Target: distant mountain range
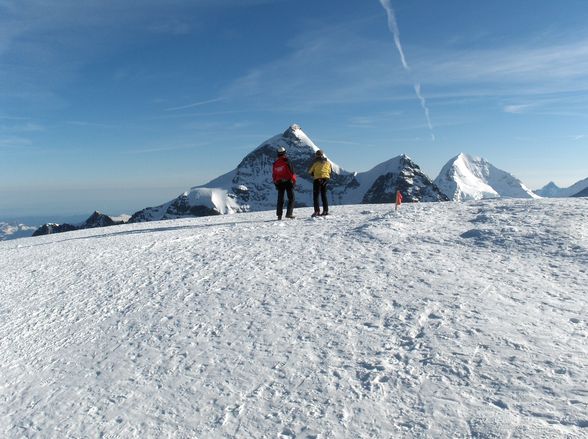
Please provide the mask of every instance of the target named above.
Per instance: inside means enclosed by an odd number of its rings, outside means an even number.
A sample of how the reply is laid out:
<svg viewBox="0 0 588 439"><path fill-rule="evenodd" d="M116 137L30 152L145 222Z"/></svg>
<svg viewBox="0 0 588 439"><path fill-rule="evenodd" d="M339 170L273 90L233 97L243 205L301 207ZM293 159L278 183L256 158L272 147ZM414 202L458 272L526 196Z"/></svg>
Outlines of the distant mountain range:
<svg viewBox="0 0 588 439"><path fill-rule="evenodd" d="M159 206L145 208L133 214L129 219L112 217L96 212L83 223L77 225L65 224L46 224L35 231L35 235L119 224L123 222L142 222L200 216L227 214L275 209L276 193L271 177L271 171L278 146L284 146L298 176L296 187L296 206L301 207L312 205L312 180L307 170L319 149L298 125L292 125L283 133L270 138L244 157L235 169L201 186L196 186L172 200ZM418 202L459 201L501 197L514 198L540 198L513 175L495 167L484 159L460 154L448 161L434 181L424 174L418 165L405 155L400 155L378 165L366 172L349 172L328 158L332 165L333 171L328 191L332 205L353 204L393 203L397 190L402 193L404 202ZM548 194L543 196L571 196L588 187L588 178L567 189L560 189L552 183L538 192Z"/></svg>
<svg viewBox="0 0 588 439"><path fill-rule="evenodd" d="M582 180L577 182L571 186L567 188L561 188L557 186L553 181L549 183L539 190L534 192L542 197L554 198L565 197L579 197L586 196L586 189L588 189L588 178ZM580 195L583 193L585 195Z"/></svg>
<svg viewBox="0 0 588 439"><path fill-rule="evenodd" d="M26 225L17 223L0 222L0 241L19 238L32 236L34 231L35 231L36 227Z"/></svg>
<svg viewBox="0 0 588 439"><path fill-rule="evenodd" d="M93 228L111 226L121 224L128 222L130 216L126 215L122 215L118 217L112 217L97 211L96 211L83 222L78 224L72 224L66 223L62 224L50 223L45 224L33 232L32 236L37 236L70 231Z"/></svg>
<svg viewBox="0 0 588 439"><path fill-rule="evenodd" d="M160 206L143 209L132 216L130 222L148 221L177 218L184 216L196 216L266 210L275 209L276 192L272 179L272 165L275 160L278 146L284 146L298 176L296 187L296 205L300 207L312 205L312 179L307 170L315 157L315 152L319 149L308 137L298 125L292 125L282 134L273 137L245 156L236 168L202 186L197 186L173 200ZM400 190L407 202L447 201L448 199L408 156L401 155L381 164L366 172L360 173L347 171L329 159L333 169L328 191L331 204L392 203L395 198L396 190Z"/></svg>

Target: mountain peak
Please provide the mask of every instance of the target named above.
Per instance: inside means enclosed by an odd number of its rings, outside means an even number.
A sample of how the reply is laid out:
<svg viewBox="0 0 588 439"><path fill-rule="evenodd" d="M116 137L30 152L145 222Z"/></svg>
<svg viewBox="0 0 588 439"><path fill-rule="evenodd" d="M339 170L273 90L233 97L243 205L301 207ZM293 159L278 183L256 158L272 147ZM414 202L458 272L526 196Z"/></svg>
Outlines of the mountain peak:
<svg viewBox="0 0 588 439"><path fill-rule="evenodd" d="M293 138L300 139L299 134L304 134L299 124L293 124L281 135L285 138Z"/></svg>
<svg viewBox="0 0 588 439"><path fill-rule="evenodd" d="M540 189L543 191L558 191L562 189L554 182L552 181L548 182L543 188Z"/></svg>
<svg viewBox="0 0 588 439"><path fill-rule="evenodd" d="M395 198L396 192L400 190L406 202L435 201L448 201L448 199L426 175L422 172L420 168L407 154L402 154L378 165L365 173L358 174L357 179L363 186L369 188L360 202L369 204L374 203L391 203Z"/></svg>
<svg viewBox="0 0 588 439"><path fill-rule="evenodd" d="M87 221L98 218L104 215L103 213L97 210L95 210L90 216L87 220Z"/></svg>
<svg viewBox="0 0 588 439"><path fill-rule="evenodd" d="M538 198L535 194L527 188L522 182L512 175L495 167L484 158L471 156L465 153L461 153L446 164L435 181L437 185L449 198L455 201L462 201L476 199L504 197L523 198Z"/></svg>

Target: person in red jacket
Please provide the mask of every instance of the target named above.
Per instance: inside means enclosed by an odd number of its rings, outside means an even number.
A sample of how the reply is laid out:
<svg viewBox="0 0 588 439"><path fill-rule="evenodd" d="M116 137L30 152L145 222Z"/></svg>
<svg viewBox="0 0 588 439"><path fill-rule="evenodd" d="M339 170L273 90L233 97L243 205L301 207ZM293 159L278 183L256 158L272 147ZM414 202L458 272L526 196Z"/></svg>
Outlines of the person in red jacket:
<svg viewBox="0 0 588 439"><path fill-rule="evenodd" d="M273 165L272 176L273 182L278 192L277 207L277 212L278 221L282 219L284 200L284 193L288 195L288 200L286 218L295 218L293 211L295 199L294 192L294 188L296 181L296 176L292 164L286 155L285 147L281 146L277 148L278 156Z"/></svg>

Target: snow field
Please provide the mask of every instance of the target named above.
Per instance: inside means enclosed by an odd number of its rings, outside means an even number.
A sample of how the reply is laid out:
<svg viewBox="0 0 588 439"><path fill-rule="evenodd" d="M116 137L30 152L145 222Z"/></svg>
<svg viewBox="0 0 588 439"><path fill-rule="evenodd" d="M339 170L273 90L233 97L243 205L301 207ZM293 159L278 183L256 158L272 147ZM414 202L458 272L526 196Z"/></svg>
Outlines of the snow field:
<svg viewBox="0 0 588 439"><path fill-rule="evenodd" d="M296 209L297 220L276 222L269 212L126 225L0 242L0 437L272 437L293 438L454 437L571 438L588 436L588 322L586 318L588 283L588 204L583 200L494 200L463 203L404 204L396 214L391 206L334 206L330 217L310 220L311 209Z"/></svg>

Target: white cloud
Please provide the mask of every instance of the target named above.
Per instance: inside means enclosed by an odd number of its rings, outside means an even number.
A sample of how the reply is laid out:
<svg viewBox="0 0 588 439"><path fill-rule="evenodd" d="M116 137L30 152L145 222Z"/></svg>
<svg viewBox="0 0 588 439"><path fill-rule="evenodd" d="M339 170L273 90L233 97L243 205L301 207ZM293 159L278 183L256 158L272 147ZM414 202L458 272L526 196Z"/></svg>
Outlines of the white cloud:
<svg viewBox="0 0 588 439"><path fill-rule="evenodd" d="M226 99L222 97L218 97L220 98L208 99L210 100L199 101L185 105L176 107L168 108L164 111L175 111L198 107L213 103L221 102L222 101Z"/></svg>
<svg viewBox="0 0 588 439"><path fill-rule="evenodd" d="M405 57L404 50L401 43L400 36L399 28L397 23L396 16L391 4L390 0L380 0L381 4L386 11L388 20L388 25L389 29L392 33L394 38L395 45L399 53L400 59L401 57L401 62L405 70L410 70Z"/></svg>
<svg viewBox="0 0 588 439"><path fill-rule="evenodd" d="M0 136L0 148L5 149L21 149L25 147L28 147L32 145L32 141L30 139L18 137L9 137L1 138Z"/></svg>
<svg viewBox="0 0 588 439"><path fill-rule="evenodd" d="M588 83L588 37L565 44L554 44L541 47L530 47L518 46L493 49L483 49L454 52L448 51L441 53L427 53L423 49L420 64L424 67L418 70L428 72L427 76L442 84L455 84L461 82L499 82L506 81L523 85L547 82L550 87L558 86L557 81L574 79L582 80L584 84Z"/></svg>
<svg viewBox="0 0 588 439"><path fill-rule="evenodd" d="M133 149L129 150L121 151L122 154L129 154L133 155L146 154L175 151L196 149L198 147L204 145L202 144L198 145L191 145L169 146L158 146L147 148Z"/></svg>
<svg viewBox="0 0 588 439"><path fill-rule="evenodd" d="M8 126L4 125L0 126L0 131L7 132L38 132L45 131L45 127L39 124L33 123L28 121L27 123L15 125L10 125Z"/></svg>
<svg viewBox="0 0 588 439"><path fill-rule="evenodd" d="M77 77L80 71L90 63L104 59L120 50L122 45L130 45L153 32L176 35L188 33L206 23L212 10L229 7L241 8L272 2L272 0L143 0L139 4L130 0L60 0L56 2L44 0L0 0L0 64L2 68L3 79L0 83L0 96L10 97L19 102L37 102ZM19 90L18 97L14 91Z"/></svg>
<svg viewBox="0 0 588 439"><path fill-rule="evenodd" d="M518 114L524 113L527 109L532 107L532 105L528 104L520 104L518 105L508 105L504 106L503 111L507 113Z"/></svg>
<svg viewBox="0 0 588 439"><path fill-rule="evenodd" d="M228 85L224 94L230 97L248 99L254 96L266 106L279 107L287 100L290 108L303 109L325 104L406 100L412 98L406 88L414 86L413 75L419 83L427 84L427 99L472 98L476 99L520 97L531 99L556 96L563 103L575 99L574 94L588 92L588 36L577 35L564 42L547 42L542 47L536 44L503 46L499 48L462 50L449 48L440 49L417 46L410 46L412 71L408 74L395 61L389 41L368 39L347 28L342 31L337 26L320 28L320 32L311 30L303 32L304 36L293 39L291 52L278 59L272 60L251 70ZM512 104L504 107L504 111L513 112L529 110L531 104Z"/></svg>

